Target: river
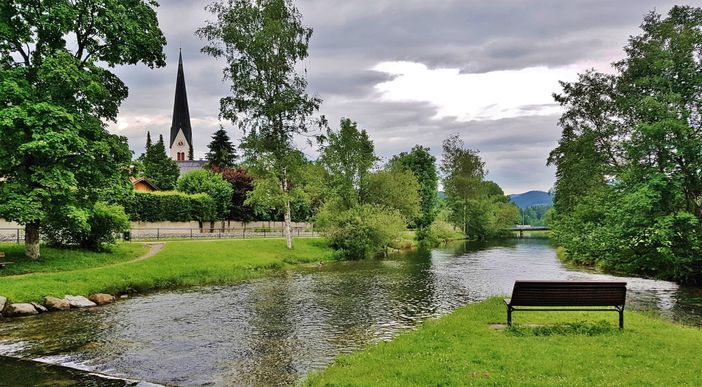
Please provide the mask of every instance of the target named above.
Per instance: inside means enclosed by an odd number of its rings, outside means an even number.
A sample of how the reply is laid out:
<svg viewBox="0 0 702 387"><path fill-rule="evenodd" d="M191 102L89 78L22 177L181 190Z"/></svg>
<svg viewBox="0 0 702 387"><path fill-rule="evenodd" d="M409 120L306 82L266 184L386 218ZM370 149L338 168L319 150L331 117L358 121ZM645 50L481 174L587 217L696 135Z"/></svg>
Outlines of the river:
<svg viewBox="0 0 702 387"><path fill-rule="evenodd" d="M653 310L668 319L702 327L702 289L684 288L670 282L614 276L571 269L559 262L554 249L544 240L512 240L490 244L459 243L431 250L419 250L382 260L331 263L300 268L232 286L203 287L157 293L133 298L100 308L47 314L31 318L4 320L0 322L0 355L29 359L136 380L178 385L290 385L300 381L311 371L324 368L339 354L357 350L369 344L389 339L427 319L442 316L460 306L493 296L509 294L515 279L572 280L626 280L628 284L627 309ZM37 365L35 370L29 363L0 358L0 369L36 378L37 383L48 380ZM73 375L64 375L67 380L76 380Z"/></svg>

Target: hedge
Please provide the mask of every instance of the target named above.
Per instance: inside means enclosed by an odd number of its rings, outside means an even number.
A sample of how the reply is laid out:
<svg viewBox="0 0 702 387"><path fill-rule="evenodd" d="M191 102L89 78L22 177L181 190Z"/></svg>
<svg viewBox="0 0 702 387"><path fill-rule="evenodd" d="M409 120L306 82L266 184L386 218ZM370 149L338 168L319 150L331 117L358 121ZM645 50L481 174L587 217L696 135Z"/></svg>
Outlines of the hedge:
<svg viewBox="0 0 702 387"><path fill-rule="evenodd" d="M214 200L207 194L187 194L175 191L160 191L156 192L138 192L125 203L125 210L131 221L157 222L164 221L180 222L195 221L212 221L216 220L216 205Z"/></svg>

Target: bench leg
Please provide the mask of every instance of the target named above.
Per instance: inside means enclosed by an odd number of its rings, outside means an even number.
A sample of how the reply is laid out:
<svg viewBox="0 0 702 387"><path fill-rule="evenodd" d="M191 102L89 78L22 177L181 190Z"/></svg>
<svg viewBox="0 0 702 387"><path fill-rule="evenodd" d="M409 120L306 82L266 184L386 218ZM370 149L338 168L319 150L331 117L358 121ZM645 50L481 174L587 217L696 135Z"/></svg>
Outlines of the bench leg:
<svg viewBox="0 0 702 387"><path fill-rule="evenodd" d="M512 327L512 308L509 306L507 306L507 322L508 326Z"/></svg>
<svg viewBox="0 0 702 387"><path fill-rule="evenodd" d="M624 309L622 308L620 309L619 310L619 329L623 329L624 327Z"/></svg>

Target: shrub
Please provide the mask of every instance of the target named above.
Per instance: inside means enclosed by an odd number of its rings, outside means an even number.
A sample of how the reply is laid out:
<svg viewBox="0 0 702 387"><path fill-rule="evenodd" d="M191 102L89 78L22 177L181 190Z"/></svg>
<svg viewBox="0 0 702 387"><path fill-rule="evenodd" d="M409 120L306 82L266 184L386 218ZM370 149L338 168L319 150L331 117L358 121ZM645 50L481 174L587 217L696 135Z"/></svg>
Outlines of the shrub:
<svg viewBox="0 0 702 387"><path fill-rule="evenodd" d="M217 174L206 170L193 170L182 176L178 181L177 185L178 191L190 194L194 194L203 193L207 194L214 200L217 218L222 219L229 216L233 190L231 185L223 178L221 174Z"/></svg>
<svg viewBox="0 0 702 387"><path fill-rule="evenodd" d="M402 234L406 229L406 221L398 210L376 205L365 204L356 206L333 217L325 220L322 232L330 241L331 245L343 258L360 259L378 255L385 252L391 244L401 238Z"/></svg>
<svg viewBox="0 0 702 387"><path fill-rule="evenodd" d="M455 230L454 226L444 220L436 219L430 226L427 231L425 240L433 244L439 244L448 242L452 240L460 239L465 237L463 233Z"/></svg>
<svg viewBox="0 0 702 387"><path fill-rule="evenodd" d="M97 202L92 209L86 210L68 206L59 214L55 214L52 218L47 220L43 229L44 236L54 245L64 246L77 245L83 248L99 251L110 245L115 243L117 234L130 229L129 220L122 206L101 202Z"/></svg>
<svg viewBox="0 0 702 387"><path fill-rule="evenodd" d="M134 196L125 204L126 211L132 221L157 222L164 221L183 222L196 220L197 221L212 221L216 219L216 209L215 202L208 194L186 194L181 192L169 191L159 191L157 192L136 192Z"/></svg>

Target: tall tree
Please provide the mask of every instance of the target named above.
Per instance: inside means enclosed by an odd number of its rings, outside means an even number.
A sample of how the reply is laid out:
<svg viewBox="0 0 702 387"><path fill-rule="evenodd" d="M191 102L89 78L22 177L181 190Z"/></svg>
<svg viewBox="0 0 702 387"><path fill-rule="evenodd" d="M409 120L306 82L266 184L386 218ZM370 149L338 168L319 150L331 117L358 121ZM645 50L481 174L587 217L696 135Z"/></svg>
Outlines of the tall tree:
<svg viewBox="0 0 702 387"><path fill-rule="evenodd" d="M175 188L180 173L180 169L174 160L167 156L163 137L161 134L158 141L154 144L146 148L146 152L140 156L139 161L141 161L143 170L142 173L144 177L148 179L161 190L171 190Z"/></svg>
<svg viewBox="0 0 702 387"><path fill-rule="evenodd" d="M143 63L151 67L165 65L162 48L165 40L158 26L154 1L140 0L111 1L89 0L60 1L48 0L7 0L0 3L0 139L0 216L26 226L26 254L33 259L40 257L39 242L42 223L50 216L58 217L66 213L83 216L94 208L99 199L114 200L129 193L127 170L131 156L125 138L107 133L104 120L116 120L119 105L127 96L127 86L107 68L119 65Z"/></svg>
<svg viewBox="0 0 702 387"><path fill-rule="evenodd" d="M236 150L224 128L220 126L220 129L215 132L209 145L208 144L209 151L206 155L206 159L210 168L219 169L233 167L237 157Z"/></svg>
<svg viewBox="0 0 702 387"><path fill-rule="evenodd" d="M220 99L220 115L240 126L246 132L242 145L249 168L258 178L250 200L263 200L266 204L279 206L284 213L288 249L293 247L291 224L291 203L301 192L295 185L305 164L301 160L294 141L296 135L306 133L309 119L318 109L321 100L306 93L307 80L296 71L299 62L308 56L308 44L313 30L303 25L301 15L290 0L233 0L217 2L206 8L215 15L216 20L198 30L198 35L209 42L202 51L214 57L226 59L227 66L224 70L224 77L232 81L230 89L231 95Z"/></svg>
<svg viewBox="0 0 702 387"><path fill-rule="evenodd" d="M429 153L429 148L417 145L409 152L403 152L393 157L389 162L391 169L403 169L408 170L413 173L420 185L419 191L421 214L411 219L413 226L419 229L419 236L424 235L424 230L433 222L436 217L436 210L438 190L438 176L436 164L436 158Z"/></svg>
<svg viewBox="0 0 702 387"><path fill-rule="evenodd" d="M374 146L365 130L359 130L356 123L347 118L341 118L339 131L328 130L320 148L320 163L325 169L330 177L328 184L339 198L344 209L348 209L358 203L360 190L373 165L378 159L374 152Z"/></svg>
<svg viewBox="0 0 702 387"><path fill-rule="evenodd" d="M579 262L684 281L702 281L702 115L702 9L675 5L665 18L654 12L646 16L641 26L641 34L631 37L624 49L626 57L614 64L614 74L603 74L592 71L582 74L576 82L563 84L563 92L554 97L565 109L560 121L563 131L559 145L550 155L549 162L557 167L555 211L552 221L556 241L565 247L569 257Z"/></svg>
<svg viewBox="0 0 702 387"><path fill-rule="evenodd" d="M145 147L145 150L148 150L152 145L152 141L150 133L150 131L147 131L147 135Z"/></svg>

